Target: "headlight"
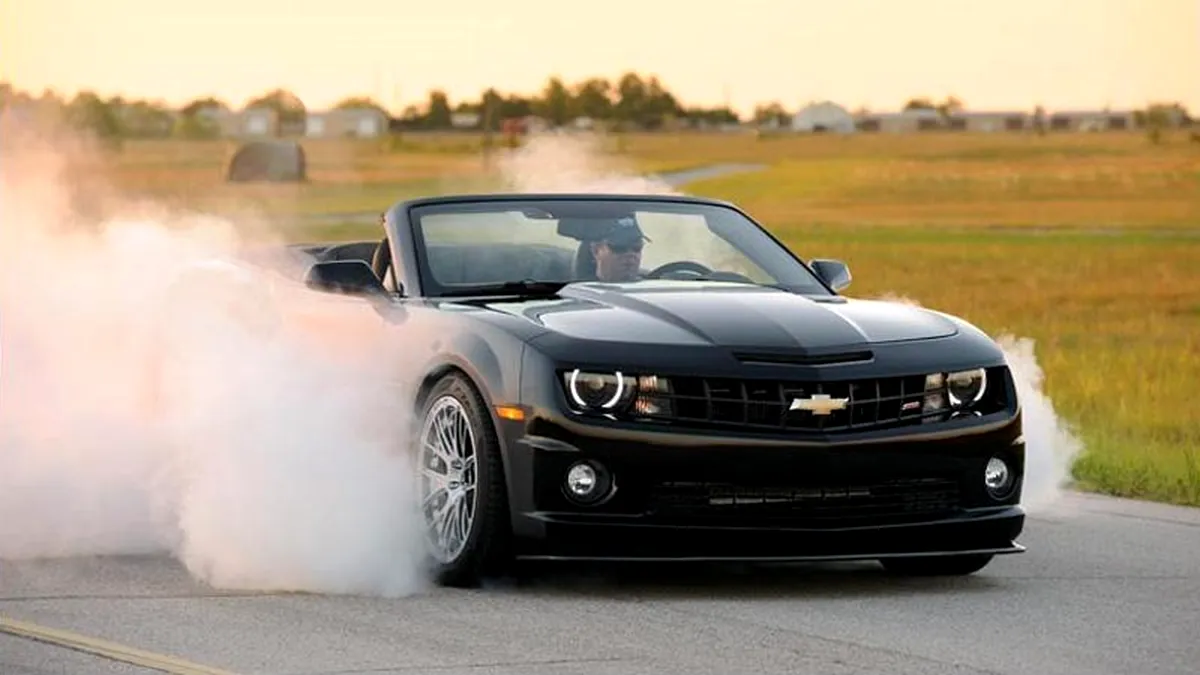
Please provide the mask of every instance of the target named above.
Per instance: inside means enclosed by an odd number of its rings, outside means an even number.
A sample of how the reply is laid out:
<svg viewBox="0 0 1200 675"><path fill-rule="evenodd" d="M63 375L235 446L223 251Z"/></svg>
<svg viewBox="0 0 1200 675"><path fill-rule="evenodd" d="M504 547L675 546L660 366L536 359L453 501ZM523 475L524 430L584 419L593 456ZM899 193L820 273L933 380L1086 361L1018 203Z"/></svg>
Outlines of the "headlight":
<svg viewBox="0 0 1200 675"><path fill-rule="evenodd" d="M638 377L638 395L634 404L635 413L642 416L670 415L673 409L671 396L672 390L670 381L665 378L652 375Z"/></svg>
<svg viewBox="0 0 1200 675"><path fill-rule="evenodd" d="M570 402L579 410L613 414L631 411L635 415L645 417L668 415L672 412L671 398L672 390L669 380L653 375L634 375L621 372L607 373L592 372L576 369L563 373L565 387Z"/></svg>
<svg viewBox="0 0 1200 675"><path fill-rule="evenodd" d="M986 371L982 368L972 369L972 370L949 373L946 378L948 395L951 405L955 408L960 408L972 405L982 399L986 388Z"/></svg>
<svg viewBox="0 0 1200 675"><path fill-rule="evenodd" d="M585 409L609 410L626 407L636 392L636 381L631 377L623 375L620 371L613 374L586 372L576 369L566 374L567 382L567 390L573 403Z"/></svg>
<svg viewBox="0 0 1200 675"><path fill-rule="evenodd" d="M946 373L934 373L926 375L924 397L922 409L924 422L936 422L945 419L945 414L953 411L954 416L971 413L962 412L984 399L987 388L986 370L982 368Z"/></svg>

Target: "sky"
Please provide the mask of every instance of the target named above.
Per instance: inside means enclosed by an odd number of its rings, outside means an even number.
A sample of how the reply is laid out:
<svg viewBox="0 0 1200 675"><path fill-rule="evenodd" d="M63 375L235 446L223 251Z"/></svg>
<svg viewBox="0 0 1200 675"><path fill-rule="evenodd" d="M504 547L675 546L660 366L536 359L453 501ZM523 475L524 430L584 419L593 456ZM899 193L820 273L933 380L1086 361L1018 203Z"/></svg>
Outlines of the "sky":
<svg viewBox="0 0 1200 675"><path fill-rule="evenodd" d="M296 93L311 110L327 107L348 96L372 96L397 114L406 105L424 102L430 89L443 88L453 101L477 98L488 85L505 92L535 94L553 74L570 83L593 75L616 78L628 69L655 75L687 105L729 105L745 115L758 103L778 101L791 110L818 99L880 111L899 109L912 96L959 97L969 109L1029 110L1040 104L1050 110L1143 107L1149 101L1180 101L1195 114L1200 110L1200 0L709 0L605 0L583 3L542 0L453 0L433 3L414 0L0 0L0 80L36 94L48 87L68 96L81 89L177 104L212 94L237 107L269 89L282 86Z"/></svg>

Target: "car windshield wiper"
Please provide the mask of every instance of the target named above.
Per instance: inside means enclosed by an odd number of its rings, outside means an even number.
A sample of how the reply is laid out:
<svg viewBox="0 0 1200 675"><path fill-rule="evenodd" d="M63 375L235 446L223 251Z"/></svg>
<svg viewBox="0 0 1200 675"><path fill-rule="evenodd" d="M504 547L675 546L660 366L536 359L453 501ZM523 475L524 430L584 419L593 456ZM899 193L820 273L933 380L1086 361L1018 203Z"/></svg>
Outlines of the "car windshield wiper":
<svg viewBox="0 0 1200 675"><path fill-rule="evenodd" d="M551 296L557 294L570 281L546 281L524 280L525 281L507 282L499 284L475 286L447 290L441 293L441 297L492 296L517 295L528 296Z"/></svg>

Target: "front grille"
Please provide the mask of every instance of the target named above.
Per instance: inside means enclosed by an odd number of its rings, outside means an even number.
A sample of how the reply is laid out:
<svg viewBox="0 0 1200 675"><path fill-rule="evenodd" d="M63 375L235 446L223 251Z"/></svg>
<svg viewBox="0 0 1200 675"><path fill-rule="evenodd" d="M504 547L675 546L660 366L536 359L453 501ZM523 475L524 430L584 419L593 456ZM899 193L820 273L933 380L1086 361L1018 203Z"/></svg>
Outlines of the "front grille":
<svg viewBox="0 0 1200 675"><path fill-rule="evenodd" d="M678 519L746 519L799 521L848 520L859 518L901 518L952 512L961 505L958 482L952 479L931 477L901 479L871 483L778 487L740 486L726 483L669 481L656 484L649 490L648 513L660 517Z"/></svg>
<svg viewBox="0 0 1200 675"><path fill-rule="evenodd" d="M653 415L655 419L693 424L782 431L834 432L854 430L866 430L921 423L925 386L925 375L881 378L848 381L802 382L708 378L671 378L672 393L649 395L652 400L660 401L663 412ZM792 409L793 401L820 403L825 399L847 399L844 407L828 411Z"/></svg>

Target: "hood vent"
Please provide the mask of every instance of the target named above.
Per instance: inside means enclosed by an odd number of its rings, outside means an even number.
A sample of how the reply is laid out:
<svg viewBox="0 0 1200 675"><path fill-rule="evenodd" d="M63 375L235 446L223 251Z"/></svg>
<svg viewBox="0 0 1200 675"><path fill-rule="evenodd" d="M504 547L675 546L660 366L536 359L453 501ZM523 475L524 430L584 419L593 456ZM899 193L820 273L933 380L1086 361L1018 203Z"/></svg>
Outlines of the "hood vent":
<svg viewBox="0 0 1200 675"><path fill-rule="evenodd" d="M808 355L797 353L782 353L735 351L732 355L741 362L750 365L789 365L812 366L833 365L865 362L873 359L873 352L866 350L861 351L812 355Z"/></svg>

